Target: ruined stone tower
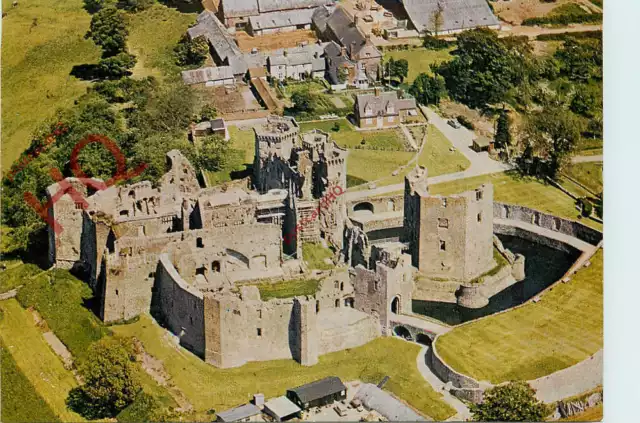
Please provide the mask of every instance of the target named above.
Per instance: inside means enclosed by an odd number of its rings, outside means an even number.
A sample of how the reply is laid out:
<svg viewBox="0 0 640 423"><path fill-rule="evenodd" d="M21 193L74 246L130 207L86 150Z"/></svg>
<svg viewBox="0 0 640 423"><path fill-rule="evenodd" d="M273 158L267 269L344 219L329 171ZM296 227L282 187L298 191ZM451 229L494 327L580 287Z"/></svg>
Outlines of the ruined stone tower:
<svg viewBox="0 0 640 423"><path fill-rule="evenodd" d="M448 279L460 281L470 281L495 266L492 238L493 226L493 188L491 184L484 184L474 190L450 196L430 195L428 191L427 178L427 170L423 167L417 167L407 175L405 182L405 210L403 234L404 240L409 243L413 265L428 277Z"/></svg>
<svg viewBox="0 0 640 423"><path fill-rule="evenodd" d="M296 142L300 129L295 119L288 117L269 116L266 124L254 128L255 134L254 182L258 192L265 192L271 189L287 189L286 180L290 178L289 169L287 165Z"/></svg>

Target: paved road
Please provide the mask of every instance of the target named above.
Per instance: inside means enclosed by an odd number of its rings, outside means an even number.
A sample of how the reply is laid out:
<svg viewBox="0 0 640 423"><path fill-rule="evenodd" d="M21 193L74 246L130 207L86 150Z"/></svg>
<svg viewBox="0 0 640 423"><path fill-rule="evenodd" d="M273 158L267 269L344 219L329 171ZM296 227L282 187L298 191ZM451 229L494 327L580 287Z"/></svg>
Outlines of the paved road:
<svg viewBox="0 0 640 423"><path fill-rule="evenodd" d="M575 365L535 380L529 381L529 383L536 391L536 397L540 400L546 403L550 403L588 391L603 383L603 350L600 350L590 357Z"/></svg>
<svg viewBox="0 0 640 423"><path fill-rule="evenodd" d="M471 149L473 133L464 127L457 129L453 128L447 124L446 120L429 108L420 105L422 110L428 118L429 122L433 125L445 135L457 150L461 152L471 163L470 167L465 171L441 175L428 178L428 184L434 184L462 179L494 173L504 172L513 168L511 165L496 161L491 159L487 152L478 153ZM386 194L404 190L404 183L399 183L375 188L373 189L347 192L347 199L352 201L371 196ZM428 137L426 142L429 142Z"/></svg>
<svg viewBox="0 0 640 423"><path fill-rule="evenodd" d="M576 156L572 157L572 163L597 162L603 162L604 158L603 159L603 155L594 155L592 156Z"/></svg>
<svg viewBox="0 0 640 423"><path fill-rule="evenodd" d="M468 407L460 400L445 389L445 384L434 374L426 363L429 347L424 346L419 352L417 358L417 366L419 371L423 377L433 388L436 391L443 395L443 400L455 409L458 413L447 420L454 421L465 421L472 417Z"/></svg>

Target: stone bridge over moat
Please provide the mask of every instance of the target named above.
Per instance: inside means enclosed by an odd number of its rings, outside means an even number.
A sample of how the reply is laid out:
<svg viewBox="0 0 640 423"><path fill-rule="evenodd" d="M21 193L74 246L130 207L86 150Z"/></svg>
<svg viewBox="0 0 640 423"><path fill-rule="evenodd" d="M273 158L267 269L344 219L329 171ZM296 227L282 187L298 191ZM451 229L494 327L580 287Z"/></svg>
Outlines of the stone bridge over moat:
<svg viewBox="0 0 640 423"><path fill-rule="evenodd" d="M390 327L394 336L398 336L410 341L417 342L426 345L430 345L437 335L448 333L452 328L413 315L403 314L393 314L389 320Z"/></svg>

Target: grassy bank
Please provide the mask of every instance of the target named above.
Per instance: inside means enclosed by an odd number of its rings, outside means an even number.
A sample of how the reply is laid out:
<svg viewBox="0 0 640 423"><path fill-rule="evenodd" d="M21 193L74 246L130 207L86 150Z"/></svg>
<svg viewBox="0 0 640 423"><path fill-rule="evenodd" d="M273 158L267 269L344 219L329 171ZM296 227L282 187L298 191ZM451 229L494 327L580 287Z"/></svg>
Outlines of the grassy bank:
<svg viewBox="0 0 640 423"><path fill-rule="evenodd" d="M477 379L497 383L513 380L529 380L538 378L578 363L601 349L603 344L603 254L600 250L593 258L590 267L581 269L568 284L561 284L544 294L540 302L528 304L520 308L456 328L438 339L437 348L442 358L457 371Z"/></svg>
<svg viewBox="0 0 640 423"><path fill-rule="evenodd" d="M55 115L56 109L71 106L74 99L84 93L89 84L69 75L75 65L96 63L100 56L100 50L91 40L84 37L89 28L90 16L83 8L83 0L31 0L12 7L11 0L3 0L3 9L8 15L2 19L2 156L2 166L5 170L31 142L31 135L37 127Z"/></svg>
<svg viewBox="0 0 640 423"><path fill-rule="evenodd" d="M318 365L305 367L292 360L280 360L249 363L239 368L219 369L207 364L195 356L170 344L164 336L164 331L146 317L142 317L138 322L113 328L117 333L136 337L142 341L148 353L163 361L172 383L183 392L198 411L204 413L212 408L219 411L248 402L253 393L262 392L268 398L284 394L287 389L331 375L339 376L346 381L357 379L377 383L387 374L391 377L385 388L422 412L437 420L443 420L454 414L454 410L443 401L441 395L434 391L417 370L416 357L420 349L418 345L391 338L380 338L364 346L321 356Z"/></svg>
<svg viewBox="0 0 640 423"><path fill-rule="evenodd" d="M71 371L65 369L61 361L53 352L45 341L40 330L35 326L33 317L31 313L23 309L15 299L0 302L2 317L0 321L0 337L6 349L14 361L17 369L25 377L53 414L63 421L84 421L80 416L68 410L65 403L68 393L77 383ZM17 417L40 416L44 417L50 415L23 379L20 379L15 392L30 392L28 400L36 407L32 410L24 409L25 405L21 402ZM12 389L12 385L5 385L6 381L3 378L3 396L5 389Z"/></svg>

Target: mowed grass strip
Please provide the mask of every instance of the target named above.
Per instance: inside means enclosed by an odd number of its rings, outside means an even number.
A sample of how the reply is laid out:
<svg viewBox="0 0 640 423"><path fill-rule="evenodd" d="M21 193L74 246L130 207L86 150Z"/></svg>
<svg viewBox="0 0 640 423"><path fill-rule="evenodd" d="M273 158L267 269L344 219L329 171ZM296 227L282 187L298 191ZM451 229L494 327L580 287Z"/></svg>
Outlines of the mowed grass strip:
<svg viewBox="0 0 640 423"><path fill-rule="evenodd" d="M575 163L568 166L563 172L565 174L569 176L583 185L593 192L597 194L603 191L603 162L584 162L582 163Z"/></svg>
<svg viewBox="0 0 640 423"><path fill-rule="evenodd" d="M219 369L208 364L185 350L171 345L166 341L165 332L146 316L142 316L138 322L115 327L114 331L123 335L134 336L141 340L147 352L163 362L167 371L172 377L171 382L183 392L198 411L213 409L220 411L248 402L254 392L263 392L267 398L283 395L287 389L332 375L340 377L343 381L356 380L377 383L387 374L391 377L385 388L421 412L437 420L443 420L456 413L422 377L417 369L416 360L420 346L391 338L379 338L363 346L321 356L317 365L305 367L292 360L281 360L249 363L239 368Z"/></svg>
<svg viewBox="0 0 640 423"><path fill-rule="evenodd" d="M494 187L494 201L521 205L568 219L577 220L580 213L576 208L574 200L555 187L545 184L534 178L523 177L515 172L505 172L457 180L438 184L430 185L429 189L432 194L450 195L474 189L484 183L492 183ZM581 223L602 231L602 224L588 219L582 219Z"/></svg>
<svg viewBox="0 0 640 423"><path fill-rule="evenodd" d="M0 337L6 349L5 354L9 353L15 362L17 367L43 399L54 414L62 421L83 421L82 417L68 410L65 403L68 393L77 383L71 372L65 369L61 361L53 352L45 341L39 329L35 326L33 316L27 311L23 309L15 299L0 302L3 317L0 321ZM3 392L6 386L3 382Z"/></svg>
<svg viewBox="0 0 640 423"><path fill-rule="evenodd" d="M180 69L175 63L173 49L190 26L196 21L197 13L182 13L175 9L155 3L151 8L141 12L129 14L129 35L127 44L130 51L137 56L138 60L133 73L134 77L140 77L153 76L161 78L168 77L175 79L180 79Z"/></svg>
<svg viewBox="0 0 640 423"><path fill-rule="evenodd" d="M430 50L423 48L413 48L408 50L390 51L386 52L384 57L385 63L391 58L396 60L403 59L407 60L409 66L408 76L405 80L405 82L410 84L421 73L426 73L430 75L434 75L431 69L431 64L438 64L452 60L453 57L450 53L452 49L434 50Z"/></svg>
<svg viewBox="0 0 640 423"><path fill-rule="evenodd" d="M309 243L311 242L302 244L303 258L311 269L328 270L336 267L332 264L325 263L325 259L332 259L334 255L333 251L319 243Z"/></svg>
<svg viewBox="0 0 640 423"><path fill-rule="evenodd" d="M437 350L446 363L458 371L479 380L486 380L497 383L513 380L532 380L576 364L598 351L603 345L603 253L601 249L592 259L590 267L579 270L568 284L560 284L544 294L540 302L528 304L520 308L461 326L440 337L436 343Z"/></svg>
<svg viewBox="0 0 640 423"><path fill-rule="evenodd" d="M60 421L24 374L20 370L11 355L6 349L2 341L0 339L0 374L3 385L0 393L1 397L0 403L2 405L0 413L4 422L56 422Z"/></svg>
<svg viewBox="0 0 640 423"><path fill-rule="evenodd" d="M338 120L311 122L305 122L300 124L300 132L302 133L317 129L324 131L339 145L350 149L365 149L376 150L405 151L404 135L397 129L386 129L367 131L357 131L349 121L345 119ZM336 123L339 125L339 131L334 130Z"/></svg>
<svg viewBox="0 0 640 423"><path fill-rule="evenodd" d="M8 169L10 165L31 143L31 136L38 127L54 116L57 109L72 106L73 100L84 93L89 84L69 75L74 65L97 63L101 50L89 39L84 38L89 28L90 16L83 8L83 0L35 0L23 1L16 7L12 7L12 1L4 0L2 9L8 14L2 20L2 169Z"/></svg>
<svg viewBox="0 0 640 423"><path fill-rule="evenodd" d="M266 301L275 298L291 298L297 296L312 296L317 292L319 284L319 280L315 279L296 279L292 280L271 283L267 282L256 284L254 285L258 287L260 293L261 299Z"/></svg>

